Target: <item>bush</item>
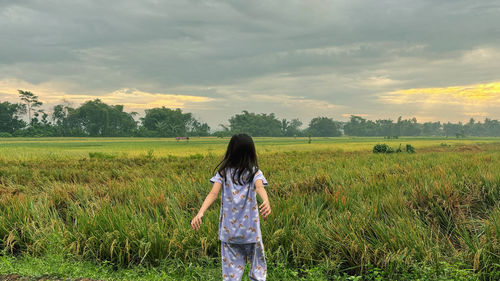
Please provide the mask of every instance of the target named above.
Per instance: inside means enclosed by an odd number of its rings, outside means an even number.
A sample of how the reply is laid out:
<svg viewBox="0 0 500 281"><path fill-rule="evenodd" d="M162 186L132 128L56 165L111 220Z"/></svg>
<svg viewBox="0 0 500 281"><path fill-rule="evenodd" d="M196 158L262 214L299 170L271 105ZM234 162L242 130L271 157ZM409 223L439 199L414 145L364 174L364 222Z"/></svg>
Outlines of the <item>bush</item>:
<svg viewBox="0 0 500 281"><path fill-rule="evenodd" d="M379 144L375 145L373 149L373 153L391 153L395 151L391 148L391 147L384 143L385 144Z"/></svg>
<svg viewBox="0 0 500 281"><path fill-rule="evenodd" d="M11 134L7 132L0 132L0 138L3 138L12 137L12 134Z"/></svg>
<svg viewBox="0 0 500 281"><path fill-rule="evenodd" d="M396 151L391 147L388 145L384 143L385 144L378 144L373 147L373 153L384 153L388 154L393 153L398 153L402 152L401 145L401 143L399 147ZM407 144L406 147L405 151L408 153L415 153L415 148L409 144Z"/></svg>
<svg viewBox="0 0 500 281"><path fill-rule="evenodd" d="M401 143L396 151L396 153L398 153L402 152L401 145Z"/></svg>
<svg viewBox="0 0 500 281"><path fill-rule="evenodd" d="M415 149L412 145L408 144L406 146L406 152L409 153L415 153Z"/></svg>

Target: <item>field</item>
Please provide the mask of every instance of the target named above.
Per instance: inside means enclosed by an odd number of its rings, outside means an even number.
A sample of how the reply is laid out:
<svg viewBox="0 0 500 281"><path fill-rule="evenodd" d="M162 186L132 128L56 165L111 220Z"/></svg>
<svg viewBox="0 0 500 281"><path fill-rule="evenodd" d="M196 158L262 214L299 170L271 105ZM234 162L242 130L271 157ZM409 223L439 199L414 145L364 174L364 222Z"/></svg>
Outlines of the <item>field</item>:
<svg viewBox="0 0 500 281"><path fill-rule="evenodd" d="M313 138L310 145L305 138L255 138L260 167L270 183L267 188L274 213L260 222L270 271L269 280L370 280L420 278L424 280L495 280L500 274L500 138L445 139L441 138L403 138L392 140L377 138ZM72 272L104 279L220 280L217 232L219 205L217 200L206 214L200 232L192 231L189 224L210 189L209 181L229 139L194 138L187 142L168 139L116 138L49 138L35 139L13 138L0 140L0 273L51 274L73 276L68 270L54 269L54 264L68 264ZM386 143L396 148L410 143L417 153L373 154L372 149L376 143Z"/></svg>

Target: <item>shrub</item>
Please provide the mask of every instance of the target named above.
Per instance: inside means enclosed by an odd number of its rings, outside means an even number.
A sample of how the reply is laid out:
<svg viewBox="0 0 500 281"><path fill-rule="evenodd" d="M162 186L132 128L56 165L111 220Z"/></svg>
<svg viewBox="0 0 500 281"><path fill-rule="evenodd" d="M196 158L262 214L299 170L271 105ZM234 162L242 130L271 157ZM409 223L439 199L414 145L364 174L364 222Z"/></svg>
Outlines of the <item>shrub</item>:
<svg viewBox="0 0 500 281"><path fill-rule="evenodd" d="M11 134L7 132L0 132L0 138L12 137L12 134Z"/></svg>
<svg viewBox="0 0 500 281"><path fill-rule="evenodd" d="M378 144L373 147L373 153L384 153L388 154L393 153L398 153L402 152L401 145L400 143L398 150L395 150L391 147L388 145L384 143L385 144ZM415 153L415 148L409 144L407 144L406 147L405 151L408 153Z"/></svg>
<svg viewBox="0 0 500 281"><path fill-rule="evenodd" d="M376 144L373 149L373 153L391 153L395 151L391 148L391 147L384 143L385 144Z"/></svg>
<svg viewBox="0 0 500 281"><path fill-rule="evenodd" d="M401 145L401 143L396 151L396 153L398 153L402 152Z"/></svg>
<svg viewBox="0 0 500 281"><path fill-rule="evenodd" d="M412 145L408 144L406 146L406 152L409 153L415 153L415 149Z"/></svg>

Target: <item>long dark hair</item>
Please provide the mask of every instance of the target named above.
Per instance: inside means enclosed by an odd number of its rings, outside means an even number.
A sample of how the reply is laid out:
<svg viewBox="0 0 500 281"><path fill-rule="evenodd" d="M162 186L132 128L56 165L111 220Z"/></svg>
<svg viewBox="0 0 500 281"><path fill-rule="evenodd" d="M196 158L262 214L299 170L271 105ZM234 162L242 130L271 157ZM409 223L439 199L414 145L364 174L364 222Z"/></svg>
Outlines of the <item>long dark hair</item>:
<svg viewBox="0 0 500 281"><path fill-rule="evenodd" d="M223 159L215 168L224 179L226 178L226 168L234 168L235 170L232 176L232 181L241 185L252 181L258 169L257 157L255 147L253 140L248 134L237 134L232 136ZM242 176L246 176L247 177L242 180Z"/></svg>

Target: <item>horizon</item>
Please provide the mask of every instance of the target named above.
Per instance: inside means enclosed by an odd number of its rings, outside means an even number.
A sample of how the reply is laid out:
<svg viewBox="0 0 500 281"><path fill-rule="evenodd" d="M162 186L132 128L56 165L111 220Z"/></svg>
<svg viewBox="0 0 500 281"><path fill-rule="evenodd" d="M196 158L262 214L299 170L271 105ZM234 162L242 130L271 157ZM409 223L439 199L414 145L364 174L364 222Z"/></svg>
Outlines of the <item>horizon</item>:
<svg viewBox="0 0 500 281"><path fill-rule="evenodd" d="M500 32L499 3L490 0L479 3L420 1L366 3L362 1L234 2L207 1L195 2L171 1L167 3L126 1L98 3L93 1L80 3L25 1L13 3L0 2L0 22L4 27L0 32L2 40L0 63L0 101L19 102L17 90L32 91L44 103L43 107L50 114L52 107L66 99L75 108L85 101L98 98L110 105L122 104L127 112L139 112L136 120L144 115L144 109L157 107L180 108L216 130L232 116L246 110L257 113L274 113L278 118L300 119L305 126L314 117L325 116L338 121L348 121L351 114L370 120L416 118L418 122L466 123L471 118L477 120L500 119L500 63Z"/></svg>

